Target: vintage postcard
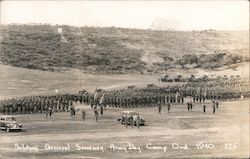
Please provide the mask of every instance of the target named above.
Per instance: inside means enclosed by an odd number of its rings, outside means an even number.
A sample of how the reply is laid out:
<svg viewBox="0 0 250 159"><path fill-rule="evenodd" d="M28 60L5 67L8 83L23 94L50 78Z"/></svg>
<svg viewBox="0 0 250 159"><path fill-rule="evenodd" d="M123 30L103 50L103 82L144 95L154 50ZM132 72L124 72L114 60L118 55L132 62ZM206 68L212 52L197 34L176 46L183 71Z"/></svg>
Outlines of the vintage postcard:
<svg viewBox="0 0 250 159"><path fill-rule="evenodd" d="M249 158L249 100L250 96L249 77L249 1L238 1L234 0L212 1L193 0L153 1L148 0L140 1L125 0L111 1L50 0L46 1L38 0L1 0L0 6L0 159L70 159L101 158L108 159L126 158L130 159L167 158Z"/></svg>

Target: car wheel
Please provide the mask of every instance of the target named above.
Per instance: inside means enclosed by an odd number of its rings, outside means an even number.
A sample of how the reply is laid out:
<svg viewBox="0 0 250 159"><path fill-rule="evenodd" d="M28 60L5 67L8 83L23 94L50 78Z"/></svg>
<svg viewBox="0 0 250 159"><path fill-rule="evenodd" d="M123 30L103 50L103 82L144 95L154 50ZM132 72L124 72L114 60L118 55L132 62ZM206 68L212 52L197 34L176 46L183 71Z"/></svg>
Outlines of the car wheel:
<svg viewBox="0 0 250 159"><path fill-rule="evenodd" d="M6 127L6 132L10 132L10 128L8 127Z"/></svg>

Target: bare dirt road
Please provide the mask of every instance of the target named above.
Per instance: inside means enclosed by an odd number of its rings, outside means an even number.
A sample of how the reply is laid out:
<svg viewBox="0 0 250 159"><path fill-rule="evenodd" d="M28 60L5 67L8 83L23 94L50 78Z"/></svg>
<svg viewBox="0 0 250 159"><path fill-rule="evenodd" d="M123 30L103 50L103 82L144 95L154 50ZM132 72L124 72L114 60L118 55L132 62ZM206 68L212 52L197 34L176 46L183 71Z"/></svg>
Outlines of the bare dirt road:
<svg viewBox="0 0 250 159"><path fill-rule="evenodd" d="M240 100L242 101L227 102L221 103L216 114L213 114L211 105L207 104L207 111L205 116L202 111L202 104L196 104L192 112L188 112L185 105L172 105L170 114L163 105L162 112L159 116L157 107L141 108L135 108L131 109L139 112L146 119L146 125L139 128L133 127L126 127L117 123L116 118L123 109L107 108L104 112L104 117L95 122L93 111L86 107L87 115L85 123L81 120L80 111L77 112L77 117L74 121L70 118L70 114L65 112L55 113L52 119L45 119L45 114L39 114L17 115L17 120L23 124L24 130L21 132L15 132L7 133L0 130L0 158L41 158L45 159L58 158L216 158L220 157L233 158L249 158L249 100Z"/></svg>

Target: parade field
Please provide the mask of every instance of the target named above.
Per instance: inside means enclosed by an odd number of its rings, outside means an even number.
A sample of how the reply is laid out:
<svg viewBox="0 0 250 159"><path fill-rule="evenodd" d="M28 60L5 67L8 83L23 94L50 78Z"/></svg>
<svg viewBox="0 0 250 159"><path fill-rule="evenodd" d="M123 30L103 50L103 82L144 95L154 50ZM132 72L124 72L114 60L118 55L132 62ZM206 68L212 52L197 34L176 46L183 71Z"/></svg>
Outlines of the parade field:
<svg viewBox="0 0 250 159"><path fill-rule="evenodd" d="M131 108L126 110L134 110L140 113L146 121L146 125L139 128L122 125L116 121L118 114L125 109L115 108L108 108L104 110L104 116L99 118L98 122L95 121L93 110L86 106L77 104L77 107L86 110L86 118L84 122L81 120L80 111L76 112L76 119L71 119L69 112L58 112L54 113L51 119L46 119L45 114L30 114L16 115L17 120L23 124L23 131L6 133L5 131L0 131L0 158L26 158L31 155L34 158L68 158L202 158L215 158L219 157L234 158L249 158L249 100L239 100L237 101L229 101L221 103L218 110L213 115L211 104L207 103L207 110L205 116L202 111L202 104L195 104L192 112L188 112L185 105L174 104L171 108L170 113L167 112L167 108L163 106L161 114L158 113L157 107L139 108Z"/></svg>
<svg viewBox="0 0 250 159"><path fill-rule="evenodd" d="M68 72L52 72L29 69L16 67L0 64L0 99L8 99L18 97L36 95L54 95L56 90L58 90L58 93L76 93L84 88L88 91L93 92L96 88L100 88L109 90L113 89L126 88L127 86L136 85L136 87L144 87L148 84L153 83L157 85L169 85L169 83L165 84L157 80L163 75L149 75L127 74L113 74L109 75L101 74L93 74L83 73L78 70L72 70ZM199 69L186 70L178 69L173 69L169 70L169 74L176 77L179 73L185 77L189 77L192 74L199 77L205 74L211 76L211 75L218 76L216 75L222 76L226 74L239 75L244 78L249 78L249 63L238 64L240 65L235 69L228 69L222 68L218 70L206 70L206 71Z"/></svg>

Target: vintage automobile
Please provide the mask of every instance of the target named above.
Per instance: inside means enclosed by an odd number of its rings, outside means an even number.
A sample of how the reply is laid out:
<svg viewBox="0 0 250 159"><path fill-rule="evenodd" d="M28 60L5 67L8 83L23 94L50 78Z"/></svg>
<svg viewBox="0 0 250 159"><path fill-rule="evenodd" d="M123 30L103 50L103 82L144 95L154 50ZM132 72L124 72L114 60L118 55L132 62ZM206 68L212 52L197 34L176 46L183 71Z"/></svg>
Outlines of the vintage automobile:
<svg viewBox="0 0 250 159"><path fill-rule="evenodd" d="M118 116L117 121L121 123L121 124L125 124L126 117L129 118L133 119L133 125L137 126L136 125L136 116L137 118L138 114L140 118L140 125L145 125L145 121L141 115L140 117L139 113L138 113L134 111L122 111L120 115ZM130 122L127 123L130 125Z"/></svg>
<svg viewBox="0 0 250 159"><path fill-rule="evenodd" d="M5 132L10 132L12 130L16 130L21 131L22 129L22 124L18 123L17 122L15 117L10 115L4 115L0 116L0 127L1 129L7 131Z"/></svg>

